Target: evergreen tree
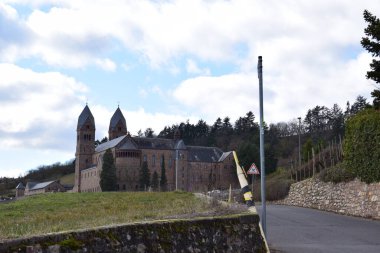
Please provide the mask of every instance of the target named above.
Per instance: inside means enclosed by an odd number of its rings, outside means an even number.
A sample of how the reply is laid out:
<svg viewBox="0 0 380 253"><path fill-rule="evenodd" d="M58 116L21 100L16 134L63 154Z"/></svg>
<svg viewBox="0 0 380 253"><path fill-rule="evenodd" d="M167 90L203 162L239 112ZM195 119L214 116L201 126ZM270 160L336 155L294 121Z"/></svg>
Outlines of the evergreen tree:
<svg viewBox="0 0 380 253"><path fill-rule="evenodd" d="M244 125L245 131L252 131L256 129L257 127L257 123L254 122L255 118L254 114L250 111L249 111L244 118L244 122L245 126Z"/></svg>
<svg viewBox="0 0 380 253"><path fill-rule="evenodd" d="M108 142L108 138L106 137L104 137L101 141L97 140L95 142L95 147L96 147L101 144L107 142Z"/></svg>
<svg viewBox="0 0 380 253"><path fill-rule="evenodd" d="M153 138L154 136L154 130L153 132L152 128L147 128L144 133L144 136L148 138Z"/></svg>
<svg viewBox="0 0 380 253"><path fill-rule="evenodd" d="M147 161L144 161L142 165L142 167L140 171L139 180L139 184L140 190L146 190L150 185L150 172L148 166Z"/></svg>
<svg viewBox="0 0 380 253"><path fill-rule="evenodd" d="M371 79L380 85L380 59L379 61L380 53L380 19L373 15L369 11L365 10L363 16L364 14L364 19L368 24L364 31L366 37L362 37L361 43L364 48L375 57L370 64L370 71L368 71L366 75L367 79ZM370 94L374 99L373 104L376 109L380 109L380 89L376 89Z"/></svg>
<svg viewBox="0 0 380 253"><path fill-rule="evenodd" d="M350 114L353 115L358 113L358 112L367 108L371 106L367 103L366 98L362 97L364 96L358 95L360 96L357 96L356 100L352 105L350 109Z"/></svg>
<svg viewBox="0 0 380 253"><path fill-rule="evenodd" d="M163 155L162 154L161 165L161 172L160 185L161 191L166 191L167 189L167 180L166 176L165 159Z"/></svg>
<svg viewBox="0 0 380 253"><path fill-rule="evenodd" d="M232 133L233 131L233 130L232 126L230 122L230 118L229 117L225 117L223 120L222 128L222 132L223 134L228 135Z"/></svg>
<svg viewBox="0 0 380 253"><path fill-rule="evenodd" d="M196 135L198 137L204 137L208 136L209 132L209 127L206 122L201 119L200 119L195 127Z"/></svg>
<svg viewBox="0 0 380 253"><path fill-rule="evenodd" d="M158 183L159 185L158 179L158 175L156 171L155 170L152 176L151 185L154 191L158 190Z"/></svg>
<svg viewBox="0 0 380 253"><path fill-rule="evenodd" d="M112 152L109 148L105 153L103 157L103 162L102 169L100 177L100 186L103 192L104 191L116 191L117 189L117 184L116 169Z"/></svg>
<svg viewBox="0 0 380 253"><path fill-rule="evenodd" d="M343 135L344 131L344 115L341 108L336 104L334 104L332 108L330 110L331 118L330 116L328 125L329 124L334 136Z"/></svg>
<svg viewBox="0 0 380 253"><path fill-rule="evenodd" d="M211 133L216 134L217 134L222 127L223 124L221 119L219 116L211 128Z"/></svg>

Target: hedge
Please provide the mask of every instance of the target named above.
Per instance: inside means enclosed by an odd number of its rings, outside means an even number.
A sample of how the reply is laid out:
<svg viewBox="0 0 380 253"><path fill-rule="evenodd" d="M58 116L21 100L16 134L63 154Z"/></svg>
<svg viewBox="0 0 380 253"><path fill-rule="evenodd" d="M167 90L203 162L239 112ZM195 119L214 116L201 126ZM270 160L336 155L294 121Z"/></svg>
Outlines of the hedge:
<svg viewBox="0 0 380 253"><path fill-rule="evenodd" d="M343 148L344 152L344 161L346 168L362 181L368 183L380 181L380 111L372 109L367 109L360 112L348 120L346 126L346 134Z"/></svg>

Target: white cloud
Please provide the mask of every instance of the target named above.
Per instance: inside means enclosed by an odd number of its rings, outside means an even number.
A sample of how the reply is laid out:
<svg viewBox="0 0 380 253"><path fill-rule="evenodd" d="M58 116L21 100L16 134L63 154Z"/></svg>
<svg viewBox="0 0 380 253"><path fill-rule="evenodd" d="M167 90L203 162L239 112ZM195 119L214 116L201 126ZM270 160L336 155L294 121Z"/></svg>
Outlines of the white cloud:
<svg viewBox="0 0 380 253"><path fill-rule="evenodd" d="M312 69L295 64L283 65L283 73L277 74L277 70L266 67L264 57L264 104L265 120L272 123L289 120L300 116L305 117L306 110L318 105L324 105L330 107L336 102L343 108L347 100L353 101L359 93L367 98L373 88L364 77L370 61L370 55L363 53L356 58L345 63L338 62L329 64L330 68ZM196 112L200 112L205 115L205 119L211 120L218 116L229 116L234 120L248 112L253 111L257 118L259 113L258 78L256 73L239 73L218 76L198 77L189 79L182 82L173 92L173 97L180 103Z"/></svg>
<svg viewBox="0 0 380 253"><path fill-rule="evenodd" d="M198 120L198 118L193 116L188 117L188 116L180 114L153 113L146 112L142 107L136 111L125 111L124 115L126 119L127 123L128 131L130 131L133 135L137 133L140 128L143 132L148 127L152 128L155 132L155 134L159 134L160 131L166 126L170 126L174 124L178 124L182 122L186 122L187 119L192 123L196 123Z"/></svg>
<svg viewBox="0 0 380 253"><path fill-rule="evenodd" d="M240 46L245 47L250 54L269 53L278 63L296 57L295 53L311 56L313 52L323 52L332 55L337 48L357 44L360 39L357 34L362 34L364 21L361 14L365 8L375 10L379 8L377 1L367 0L352 3L345 0L331 1L310 1L306 3L302 0L294 1L258 1L247 0L225 1L180 0L172 1L153 1L143 0L134 2L114 0L96 0L91 2L78 0L68 1L50 1L57 6L45 11L35 10L23 20L19 18L37 37L37 41L21 54L38 56L50 64L76 67L89 65L98 60L105 61L102 55L116 50L114 42L120 43L128 50L139 53L153 66L170 64L170 60L186 55L209 61L222 62L232 61L237 62L242 60L238 52ZM21 1L22 3L36 5L31 1ZM42 7L48 1L40 1Z"/></svg>
<svg viewBox="0 0 380 253"><path fill-rule="evenodd" d="M0 143L3 148L8 147L24 147L42 149L67 149L68 145L66 138L75 124L75 120L72 116L80 107L84 99L83 95L87 90L86 86L72 78L57 72L49 72L41 73L19 67L12 64L0 64L0 73L2 73L2 77L0 81L0 113L2 116L0 119Z"/></svg>
<svg viewBox="0 0 380 253"><path fill-rule="evenodd" d="M198 66L194 60L188 59L187 58L186 67L186 71L191 74L197 74L206 75L210 75L210 70L207 68L202 69L198 67Z"/></svg>
<svg viewBox="0 0 380 253"><path fill-rule="evenodd" d="M112 60L108 59L98 59L95 61L96 65L97 65L103 69L107 71L115 71L117 67L115 63Z"/></svg>
<svg viewBox="0 0 380 253"><path fill-rule="evenodd" d="M128 110L120 108L126 120L127 126L127 130L133 135L137 135L137 133L140 129L143 131L149 127L154 130L155 134L159 134L160 131L166 126L170 126L174 124L178 124L187 120L195 124L199 120L197 117L180 114L152 113L146 112L144 108L140 108L137 110ZM110 120L114 112L114 111L107 108L102 105L93 105L89 104L89 107L93 115L95 120L96 130L96 138L101 139L106 136L108 137L108 131ZM75 117L79 116L80 112L79 112Z"/></svg>
<svg viewBox="0 0 380 253"><path fill-rule="evenodd" d="M255 83L258 77L253 74L230 74L217 77L207 76L209 77L197 77L186 80L180 84L178 88L174 90L173 95L176 100L186 106L200 112L206 120L215 120L215 118L219 116L221 117L228 116L232 118L236 118L243 115L250 110L255 111L258 107L254 104L257 100Z"/></svg>

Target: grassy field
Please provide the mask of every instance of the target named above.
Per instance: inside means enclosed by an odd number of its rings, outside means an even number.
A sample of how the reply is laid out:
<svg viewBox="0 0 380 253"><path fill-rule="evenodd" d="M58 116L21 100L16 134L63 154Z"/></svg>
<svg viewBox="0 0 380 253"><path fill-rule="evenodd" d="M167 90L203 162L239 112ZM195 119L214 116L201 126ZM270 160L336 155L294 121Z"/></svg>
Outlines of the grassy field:
<svg viewBox="0 0 380 253"><path fill-rule="evenodd" d="M190 193L178 192L167 192L163 193L151 192L106 192L104 193L57 193L45 194L27 197L17 201L5 204L0 204L0 241L6 239L64 231L82 229L114 224L127 223L146 220L163 219L170 217L197 216L205 216L219 211L223 208L214 203L207 203Z"/></svg>

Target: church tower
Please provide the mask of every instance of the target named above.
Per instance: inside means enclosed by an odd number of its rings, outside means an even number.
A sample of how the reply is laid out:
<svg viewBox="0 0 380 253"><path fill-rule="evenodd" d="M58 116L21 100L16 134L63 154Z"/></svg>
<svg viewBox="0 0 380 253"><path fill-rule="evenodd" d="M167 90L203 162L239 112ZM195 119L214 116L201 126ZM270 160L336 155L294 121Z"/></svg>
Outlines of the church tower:
<svg viewBox="0 0 380 253"><path fill-rule="evenodd" d="M113 115L110 121L109 130L109 140L111 140L127 134L127 130L126 121L119 107L118 107L114 114Z"/></svg>
<svg viewBox="0 0 380 253"><path fill-rule="evenodd" d="M80 171L81 171L93 165L92 157L95 151L95 125L94 118L87 104L78 118L77 131L77 140L76 151L75 158L76 156L75 169L75 180L74 191L79 192L81 191L81 176Z"/></svg>

